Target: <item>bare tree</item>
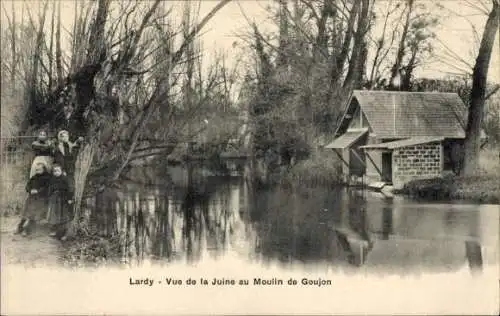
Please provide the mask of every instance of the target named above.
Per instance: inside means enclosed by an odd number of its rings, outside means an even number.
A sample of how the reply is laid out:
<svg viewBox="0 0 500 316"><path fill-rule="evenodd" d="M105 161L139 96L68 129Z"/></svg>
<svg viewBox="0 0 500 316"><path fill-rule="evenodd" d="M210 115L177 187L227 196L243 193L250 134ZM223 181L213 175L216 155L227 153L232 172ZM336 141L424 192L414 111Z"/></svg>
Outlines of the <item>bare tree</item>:
<svg viewBox="0 0 500 316"><path fill-rule="evenodd" d="M410 25L411 21L411 16L414 4L414 0L407 0L405 11L406 11L406 15L404 24L399 44L396 56L396 58L391 70L391 75L389 81L391 85L396 77L399 73L404 55L406 46L406 39Z"/></svg>
<svg viewBox="0 0 500 316"><path fill-rule="evenodd" d="M85 143L78 156L75 173L75 218L73 228L78 228L81 202L89 174L105 169L112 171L108 178L116 180L131 161L138 159L145 154L149 156L171 153L178 144L190 140L201 132L197 128L187 132L185 128L198 118L199 110L211 102L219 85L225 83L227 88L220 91L223 96L229 93L227 69L221 70L217 61L207 75L201 73L201 54L193 44L202 29L230 0L224 0L217 3L211 11L197 23L192 17L185 19L185 27L178 33L172 26L171 10L163 10L171 4L157 0L151 3L138 1L119 3L108 0L99 0L94 2L75 1L75 19L71 30L65 30L61 23L61 3L40 2L37 17L27 8L28 20L19 22L12 17L9 21L9 51L4 51L2 43L2 70L9 70L9 78L22 83L32 113L43 113L37 116L38 122L30 122L30 115L26 115L26 127L32 123L38 126L46 124L57 127L49 118L63 109L58 96L69 91L76 106L74 116L77 121L76 133L86 138ZM190 81L190 91L179 91L179 80L186 72ZM64 29L70 37L70 51L65 54L62 33ZM180 34L184 36L179 45L175 47L176 38ZM112 10L119 10L119 15L111 15ZM4 114L2 110L2 133L4 128ZM178 105L183 103L187 106L182 111ZM2 88L2 106L6 97ZM155 113L162 113L160 123ZM2 10L7 10L2 3Z"/></svg>
<svg viewBox="0 0 500 316"><path fill-rule="evenodd" d="M382 33L379 38L374 39L376 49L374 55L369 77L368 80L370 89L374 87L376 82L380 81L380 69L381 65L386 58L394 42L396 33L394 29L390 32L392 36L390 38L388 45L387 45L387 28L389 23L389 19L394 12L396 12L400 5L399 3L393 7L393 1L391 0L387 2L387 7L386 12L384 17L384 21L382 29ZM399 18L395 24L398 25L401 21L403 14L401 14Z"/></svg>
<svg viewBox="0 0 500 316"><path fill-rule="evenodd" d="M165 95L160 92L162 92L161 85L157 85L152 95L143 110L137 125L131 136L131 144L121 164L114 174L112 179L118 179L120 174L131 159L135 149L137 147L138 141L145 127L151 116L158 107L161 102L157 102ZM223 0L218 3L187 35L178 50L173 53L170 60L170 64L174 65L178 63L195 37L214 15L227 4L232 0Z"/></svg>
<svg viewBox="0 0 500 316"><path fill-rule="evenodd" d="M465 156L462 170L462 174L467 175L473 174L478 169L478 159L480 147L480 134L482 123L485 102L487 78L492 51L496 35L498 31L500 19L500 4L498 0L492 0L492 7L487 20L484 30L479 50L473 71L473 79L471 95L468 116L466 130L466 136L464 145L465 151Z"/></svg>
<svg viewBox="0 0 500 316"><path fill-rule="evenodd" d="M398 1L378 2L374 12L374 20L378 21L381 15L380 23L382 27L380 32L377 28L373 28L369 37L373 51L371 58L366 87L371 88L396 88L390 85L396 76L400 76L402 83L398 89L407 91L411 89L413 73L416 68L430 62L433 55L435 28L439 23L441 18L438 12L440 6L430 3L409 1ZM379 10L382 4L387 4L383 10Z"/></svg>

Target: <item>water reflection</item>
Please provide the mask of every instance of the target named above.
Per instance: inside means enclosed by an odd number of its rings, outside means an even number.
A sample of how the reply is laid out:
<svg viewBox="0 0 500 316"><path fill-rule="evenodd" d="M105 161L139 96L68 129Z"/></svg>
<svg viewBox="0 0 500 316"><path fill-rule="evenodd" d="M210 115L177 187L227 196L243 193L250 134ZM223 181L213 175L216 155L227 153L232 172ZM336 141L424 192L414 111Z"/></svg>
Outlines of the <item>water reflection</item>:
<svg viewBox="0 0 500 316"><path fill-rule="evenodd" d="M311 263L334 267L376 269L387 271L415 271L425 269L448 271L468 265L473 272L481 271L485 262L484 253L494 251L489 263L497 264L498 234L498 208L494 206L482 206L451 204L425 204L399 199L389 199L367 192L337 188L306 188L296 189L277 187L258 191L239 178L199 177L188 171L181 184L170 181L154 181L149 184L125 183L121 189L105 189L97 194L92 217L95 229L104 235L119 234L121 238L123 261L141 263L145 258L165 263L177 260L194 263L207 258L222 258L229 253L258 262L279 262L287 264Z"/></svg>

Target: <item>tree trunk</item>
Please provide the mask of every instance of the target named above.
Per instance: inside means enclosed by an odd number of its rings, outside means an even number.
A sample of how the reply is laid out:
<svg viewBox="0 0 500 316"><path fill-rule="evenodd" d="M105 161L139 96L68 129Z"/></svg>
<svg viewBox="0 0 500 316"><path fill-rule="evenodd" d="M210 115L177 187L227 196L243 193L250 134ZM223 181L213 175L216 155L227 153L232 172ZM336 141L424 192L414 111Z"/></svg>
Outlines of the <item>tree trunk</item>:
<svg viewBox="0 0 500 316"><path fill-rule="evenodd" d="M62 84L63 82L63 74L62 59L61 38L61 4L60 0L57 4L57 24L55 38L56 44L55 42L56 48L55 46L56 53L55 60L56 66L57 80L57 84L58 86Z"/></svg>
<svg viewBox="0 0 500 316"><path fill-rule="evenodd" d="M16 49L17 37L17 29L15 17L16 15L14 7L14 2L12 2L12 22L10 26L11 30L11 40L12 56L11 77L11 83L12 85L15 81L15 77L17 62L17 53ZM11 89L11 95L14 96L15 94L16 89Z"/></svg>
<svg viewBox="0 0 500 316"><path fill-rule="evenodd" d="M27 90L29 94L29 105L30 107L28 120L25 120L21 129L26 130L29 125L33 125L34 122L39 123L36 121L40 118L35 114L37 114L39 105L38 103L39 89L38 85L40 76L39 71L42 60L43 47L44 35L44 31L47 9L48 4L45 3L40 17L39 28L35 31L37 32L35 45L33 55L32 61L31 76L27 77L29 78L28 88Z"/></svg>
<svg viewBox="0 0 500 316"><path fill-rule="evenodd" d="M342 48L340 54L335 58L334 71L332 77L333 82L336 82L343 70L345 62L346 62L354 33L354 26L356 19L358 16L359 9L361 5L361 0L356 0L354 4L349 17L347 29L342 44ZM361 21L361 18L358 18L358 22Z"/></svg>
<svg viewBox="0 0 500 316"><path fill-rule="evenodd" d="M288 37L288 29L287 0L279 0L279 44L277 65L278 67L283 66L288 66L288 46L289 42Z"/></svg>
<svg viewBox="0 0 500 316"><path fill-rule="evenodd" d="M479 51L473 71L473 81L466 130L466 134L464 146L465 154L462 172L463 175L471 175L477 170L480 147L480 134L484 109L486 88L488 71L493 47L497 31L499 27L500 11L500 5L498 0L493 0L493 7L488 17L483 34L480 46Z"/></svg>
<svg viewBox="0 0 500 316"><path fill-rule="evenodd" d="M404 69L405 71L401 81L402 86L401 90L406 91L410 91L411 89L411 80L415 66L416 57L418 52L418 47L414 47L413 49L412 47L412 54L408 63Z"/></svg>
<svg viewBox="0 0 500 316"><path fill-rule="evenodd" d="M54 85L53 82L53 74L54 62L53 58L54 54L54 40L55 18L55 4L54 2L52 6L51 19L51 27L50 36L48 57L49 61L48 72L48 83L49 91L51 91Z"/></svg>
<svg viewBox="0 0 500 316"><path fill-rule="evenodd" d="M320 52L324 52L328 50L328 43L327 22L329 17L334 15L334 9L332 9L329 1L324 1L322 8L320 19L317 22L318 34L316 40L316 44L314 54L314 59L317 60L321 54Z"/></svg>
<svg viewBox="0 0 500 316"><path fill-rule="evenodd" d="M184 91L183 95L184 99L184 107L188 112L192 111L193 103L193 83L192 85L194 72L195 60L194 44L192 40L187 46L185 54L187 59L186 63L186 76L184 84ZM189 35L192 26L191 19L191 2L184 2L183 28L183 32L184 40L186 41ZM191 135L192 131L192 125L189 121L187 125L188 134Z"/></svg>
<svg viewBox="0 0 500 316"><path fill-rule="evenodd" d="M361 50L358 63L358 73L356 78L355 79L355 89L361 89L364 85L364 84L366 77L366 70L368 54L368 46L365 40L361 46Z"/></svg>
<svg viewBox="0 0 500 316"><path fill-rule="evenodd" d="M86 57L87 64L96 64L100 62L104 59L102 55L106 53L104 44L105 42L105 27L111 0L98 0L98 8L94 22L91 27L90 32L88 46L88 52Z"/></svg>
<svg viewBox="0 0 500 316"><path fill-rule="evenodd" d="M337 54L333 54L332 63L331 67L330 74L329 84L325 99L326 104L330 104L330 102L334 96L339 92L334 90L337 82L342 74L345 62L347 59L353 36L354 32L354 25L356 21L358 14L361 0L356 0L353 4L347 24L347 28L342 42L342 46L341 51Z"/></svg>
<svg viewBox="0 0 500 316"><path fill-rule="evenodd" d="M373 63L368 81L369 81L369 89L373 88L375 76L380 63L379 59L382 59L381 52L385 45L385 39L388 21L391 11L392 0L389 0L389 2L387 12L385 16L384 21L381 37L376 42L376 51L374 55Z"/></svg>
<svg viewBox="0 0 500 316"><path fill-rule="evenodd" d="M343 86L343 90L349 92L345 94L350 94L350 90L356 82L359 77L360 73L360 67L363 61L361 60L366 52L363 51L365 47L365 36L368 30L369 26L369 10L370 4L369 0L361 0L361 9L360 14L358 18L358 23L356 31L354 38L354 45L352 51L351 57L348 70Z"/></svg>
<svg viewBox="0 0 500 316"><path fill-rule="evenodd" d="M105 56L104 46L105 26L108 16L110 0L99 0L97 13L94 22L92 26L88 44L88 51L85 66L73 77L76 84L76 107L74 115L79 123L77 129L80 134L90 134L90 138L78 154L75 166L74 186L75 190L74 205L74 217L68 233L70 235L74 235L80 226L81 203L86 183L86 179L99 143L100 133L91 134L90 129L88 125L83 123L83 114L93 101L95 95L94 79L101 68L101 63Z"/></svg>
<svg viewBox="0 0 500 316"><path fill-rule="evenodd" d="M405 51L405 44L408 33L414 1L415 0L408 0L407 9L407 13L404 27L402 32L400 41L395 62L391 70L391 75L389 83L392 88L394 79L395 79L399 72L404 55Z"/></svg>

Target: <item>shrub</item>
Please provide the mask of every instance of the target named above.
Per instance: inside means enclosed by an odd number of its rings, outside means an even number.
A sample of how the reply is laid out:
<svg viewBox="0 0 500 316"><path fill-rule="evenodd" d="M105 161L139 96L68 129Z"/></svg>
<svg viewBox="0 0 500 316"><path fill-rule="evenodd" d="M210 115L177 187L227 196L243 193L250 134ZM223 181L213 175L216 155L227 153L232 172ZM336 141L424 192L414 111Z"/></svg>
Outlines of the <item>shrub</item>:
<svg viewBox="0 0 500 316"><path fill-rule="evenodd" d="M300 161L290 168L281 179L281 183L296 183L308 185L335 185L341 183L341 168L340 161L334 154L329 151L320 149L317 149L312 151L308 159Z"/></svg>
<svg viewBox="0 0 500 316"><path fill-rule="evenodd" d="M100 266L102 265L119 263L121 257L120 236L107 237L103 237L96 235L89 235L80 231L74 238L66 243L64 255L62 257L63 264L74 267L79 266Z"/></svg>

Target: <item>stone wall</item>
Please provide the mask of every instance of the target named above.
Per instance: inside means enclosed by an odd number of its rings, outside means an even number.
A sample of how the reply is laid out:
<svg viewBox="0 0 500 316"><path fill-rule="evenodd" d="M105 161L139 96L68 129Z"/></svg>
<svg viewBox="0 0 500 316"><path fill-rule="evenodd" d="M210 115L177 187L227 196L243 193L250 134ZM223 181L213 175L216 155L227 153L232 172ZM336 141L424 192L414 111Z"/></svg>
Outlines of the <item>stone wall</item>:
<svg viewBox="0 0 500 316"><path fill-rule="evenodd" d="M443 153L441 143L436 142L434 143L430 143L411 146L400 148L393 151L392 161L393 169L393 186L396 188L400 188L406 183L411 180L433 178L442 176L443 164Z"/></svg>

